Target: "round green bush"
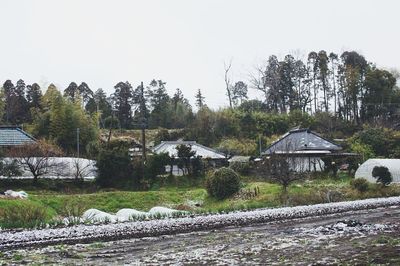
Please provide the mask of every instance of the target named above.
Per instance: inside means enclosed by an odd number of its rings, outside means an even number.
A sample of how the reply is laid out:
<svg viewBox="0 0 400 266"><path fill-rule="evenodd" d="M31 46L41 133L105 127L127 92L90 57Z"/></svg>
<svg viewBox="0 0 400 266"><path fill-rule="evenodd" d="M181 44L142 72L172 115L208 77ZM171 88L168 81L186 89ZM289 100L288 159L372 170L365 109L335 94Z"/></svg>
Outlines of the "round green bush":
<svg viewBox="0 0 400 266"><path fill-rule="evenodd" d="M218 199L223 199L231 196L239 191L240 187L240 177L235 171L231 169L226 167L221 167L223 168L218 169L211 175L207 177L206 182L206 188L209 195Z"/></svg>
<svg viewBox="0 0 400 266"><path fill-rule="evenodd" d="M366 179L362 178L356 178L351 181L351 187L354 189L358 190L360 192L366 192L368 190L369 186L368 181Z"/></svg>

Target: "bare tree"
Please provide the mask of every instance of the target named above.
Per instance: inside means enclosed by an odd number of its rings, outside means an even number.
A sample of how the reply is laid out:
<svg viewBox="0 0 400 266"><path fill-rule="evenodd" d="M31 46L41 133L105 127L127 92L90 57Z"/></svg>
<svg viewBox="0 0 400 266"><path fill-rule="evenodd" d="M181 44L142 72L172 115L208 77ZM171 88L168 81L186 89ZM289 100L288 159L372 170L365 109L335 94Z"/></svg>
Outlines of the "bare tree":
<svg viewBox="0 0 400 266"><path fill-rule="evenodd" d="M85 177L89 176L93 171L93 167L91 166L89 162L88 164L86 159L78 158L74 158L72 164L73 162L72 168L73 166L73 173L75 180L76 181L81 180L79 181L83 181Z"/></svg>
<svg viewBox="0 0 400 266"><path fill-rule="evenodd" d="M294 153L297 141L295 140L294 142L290 141L285 142L283 148L277 150L264 159L258 166L258 172L266 178L279 183L282 187L282 197L283 201L287 206L288 194L288 188L292 182L303 179L307 176L309 169L306 165L307 157L302 157L295 153Z"/></svg>
<svg viewBox="0 0 400 266"><path fill-rule="evenodd" d="M33 183L37 183L38 177L51 173L56 173L60 168L65 166L61 161L53 157L61 156L62 154L61 150L57 147L44 141L39 141L32 144L27 144L16 147L10 150L10 156L12 156L23 169L31 172L33 176Z"/></svg>
<svg viewBox="0 0 400 266"><path fill-rule="evenodd" d="M284 193L286 193L289 186L293 181L301 179L304 177L304 171L300 169L302 163L298 157L294 157L282 154L274 154L264 160L261 164L265 169L264 173L266 173L268 178L275 181L281 185Z"/></svg>
<svg viewBox="0 0 400 266"><path fill-rule="evenodd" d="M230 60L229 64L224 63L224 79L226 87L227 94L229 102L230 108L234 107L233 106L232 101L232 83L229 77L229 72L231 68L232 64L232 60Z"/></svg>

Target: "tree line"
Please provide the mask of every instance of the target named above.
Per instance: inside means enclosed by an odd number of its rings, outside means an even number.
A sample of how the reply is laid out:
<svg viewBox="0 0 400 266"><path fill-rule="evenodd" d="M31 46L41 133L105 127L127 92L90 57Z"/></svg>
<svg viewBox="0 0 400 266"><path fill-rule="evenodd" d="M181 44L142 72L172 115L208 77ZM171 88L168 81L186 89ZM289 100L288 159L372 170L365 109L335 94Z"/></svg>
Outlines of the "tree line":
<svg viewBox="0 0 400 266"><path fill-rule="evenodd" d="M377 67L355 51L347 51L339 55L321 51L309 53L305 60L290 54L279 60L277 56L271 55L264 65L256 68L248 81L234 81L231 74L232 63L226 64L224 77L226 93L229 107L213 110L208 107L204 95L200 89L195 94L197 113L179 88L170 96L167 91L167 84L164 80L154 79L144 85L139 84L134 86L128 81L117 83L109 95L101 88L93 91L87 83L72 82L65 88L58 88L52 83L46 88L41 88L37 83L27 84L21 79L14 84L10 79L4 82L0 92L0 119L2 124L21 125L36 137L51 140L70 154L76 153L76 128L80 129L81 148L88 152L98 141L99 129L106 128L134 129L143 127L150 128L183 129L172 135L162 130L157 138L161 140L181 138L191 140L226 150L242 146L246 154L253 154L258 150L259 138L264 138L264 146L270 141L265 139L275 134L281 134L293 127L310 127L330 137L342 137L351 136L365 124L379 126L396 127L394 121L398 121L400 106L400 90L396 84L396 74ZM249 99L248 92L249 88L263 93L259 99Z"/></svg>
<svg viewBox="0 0 400 266"><path fill-rule="evenodd" d="M270 56L265 64L257 68L251 79L253 87L263 93L264 101L267 110L279 113L284 113L296 109L312 114L319 112L329 112L339 118L358 124L380 120L390 121L400 107L400 91L396 84L396 75L387 70L378 68L374 63L369 62L361 55L354 51L345 51L340 55L322 50L318 52L311 51L305 59L297 59L294 55L288 54L281 61L275 55Z"/></svg>
<svg viewBox="0 0 400 266"><path fill-rule="evenodd" d="M391 120L400 107L400 91L396 84L396 78L398 74L377 67L355 51L345 51L340 55L322 50L318 52L310 52L305 59L299 58L291 54L286 55L281 61L274 55L270 56L264 64L256 68L248 82L241 81L233 82L230 73L232 64L225 65L225 88L229 108L236 108L249 100L247 95L249 87L262 93L261 105L261 111L277 113L288 113L294 110L299 110L304 113L314 114L318 112L328 112L341 119L359 124L381 120ZM139 124L138 117L138 107L141 99L140 86L134 87L128 81L117 83L114 87L114 92L107 96L102 88L94 92L84 81L79 85L73 81L63 91L63 96L74 102L78 96L85 111L91 113L101 111L100 126L104 127L111 122L113 114L120 128L134 128ZM178 87L173 95L168 95L165 81L153 79L145 88L144 100L148 111L146 115L149 128L184 128L194 117L192 107ZM27 86L21 78L15 85L9 79L2 85L1 108L3 122L12 124L32 123L32 108L40 109L42 105L42 88L36 83ZM195 104L200 109L206 106L204 95L199 89L195 96Z"/></svg>

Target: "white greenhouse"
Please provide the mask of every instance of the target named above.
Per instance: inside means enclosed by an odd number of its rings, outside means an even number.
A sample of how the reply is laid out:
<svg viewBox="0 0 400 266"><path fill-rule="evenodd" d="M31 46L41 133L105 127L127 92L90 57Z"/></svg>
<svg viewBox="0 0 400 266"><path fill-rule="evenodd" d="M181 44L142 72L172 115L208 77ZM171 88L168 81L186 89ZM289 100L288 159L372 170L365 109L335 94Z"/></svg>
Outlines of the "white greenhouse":
<svg viewBox="0 0 400 266"><path fill-rule="evenodd" d="M373 168L377 166L382 166L387 167L389 171L392 175L393 180L392 182L396 183L400 183L400 159L369 159L359 166L359 167L355 173L355 178L364 178L371 182L375 183L377 181L376 180L372 175Z"/></svg>

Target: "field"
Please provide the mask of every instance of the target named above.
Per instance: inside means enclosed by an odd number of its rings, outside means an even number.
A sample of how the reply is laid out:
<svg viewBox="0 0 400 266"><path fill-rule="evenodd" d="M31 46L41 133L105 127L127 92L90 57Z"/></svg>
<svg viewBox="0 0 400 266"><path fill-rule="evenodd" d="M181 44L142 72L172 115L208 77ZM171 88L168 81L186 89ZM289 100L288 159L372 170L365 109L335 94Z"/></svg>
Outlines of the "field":
<svg viewBox="0 0 400 266"><path fill-rule="evenodd" d="M94 192L91 183L77 186L65 185L62 190L60 184L54 183L50 186L42 186L37 189L22 183L13 188L14 190L25 189L29 195L29 200L12 200L0 199L0 224L1 228L34 227L55 221L67 216L80 216L86 209L93 208L112 213L124 208L132 208L143 211L147 211L154 206L162 206L194 212L210 212L214 213L268 207L278 207L286 204L292 206L368 198L400 195L400 186L382 187L372 183L366 192L359 192L350 186L351 177L343 176L337 179L327 178L321 178L294 183L288 189L288 198L282 199L281 187L277 184L252 179L247 177L243 177L243 187L240 193L232 198L219 201L209 197L202 184L202 180L177 179L167 182L160 182L154 185L150 191L108 191L102 190Z"/></svg>

